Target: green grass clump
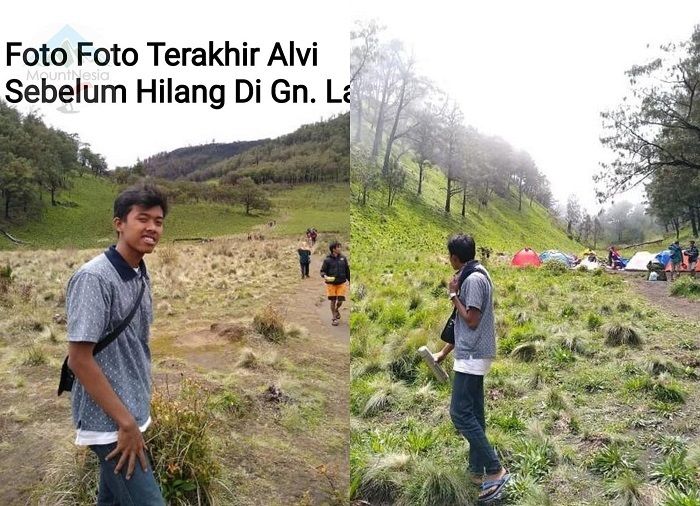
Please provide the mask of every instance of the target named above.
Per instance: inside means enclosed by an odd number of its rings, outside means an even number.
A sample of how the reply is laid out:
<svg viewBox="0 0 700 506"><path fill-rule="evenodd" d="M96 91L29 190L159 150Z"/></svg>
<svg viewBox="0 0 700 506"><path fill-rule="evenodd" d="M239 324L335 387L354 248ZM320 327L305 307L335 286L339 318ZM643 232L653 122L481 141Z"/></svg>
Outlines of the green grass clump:
<svg viewBox="0 0 700 506"><path fill-rule="evenodd" d="M399 503L406 506L410 505L423 506L467 504L471 495L466 476L460 469L455 469L451 464L427 460L419 462L415 474L412 474Z"/></svg>
<svg viewBox="0 0 700 506"><path fill-rule="evenodd" d="M283 341L286 336L282 316L276 308L271 304L266 306L254 316L253 323L253 328L258 332L266 339L272 342L278 343Z"/></svg>
<svg viewBox="0 0 700 506"><path fill-rule="evenodd" d="M662 506L700 506L700 491L696 488L686 491L673 486L671 486L665 490Z"/></svg>
<svg viewBox="0 0 700 506"><path fill-rule="evenodd" d="M661 462L654 467L650 475L653 480L666 485L672 485L685 492L698 483L697 479L698 469L686 462L686 455L684 451L680 453L673 453L669 455Z"/></svg>
<svg viewBox="0 0 700 506"><path fill-rule="evenodd" d="M366 417L372 416L380 412L388 409L397 403L406 393L406 385L402 382L393 382L389 380L384 380L375 384L375 389L371 396L366 402L362 411L362 415Z"/></svg>
<svg viewBox="0 0 700 506"><path fill-rule="evenodd" d="M693 299L700 299L700 283L694 279L689 277L681 277L672 283L670 290L671 295Z"/></svg>
<svg viewBox="0 0 700 506"><path fill-rule="evenodd" d="M625 506L642 506L644 503L644 496L642 488L644 484L643 479L633 472L628 471L624 471L607 485L607 491L608 495L615 499L617 504Z"/></svg>
<svg viewBox="0 0 700 506"><path fill-rule="evenodd" d="M195 504L204 502L212 504L211 488L221 472L219 460L215 454L213 442L210 437L211 413L207 406L208 401L204 396L202 387L192 380L185 380L179 395L175 397L157 390L154 393L151 406L153 423L149 430L147 443L154 465L154 469L164 497L169 504Z"/></svg>
<svg viewBox="0 0 700 506"><path fill-rule="evenodd" d="M600 328L603 323L603 319L600 315L591 312L587 314L586 319L586 325L589 330L594 331Z"/></svg>
<svg viewBox="0 0 700 506"><path fill-rule="evenodd" d="M548 474L551 468L556 465L557 459L556 453L553 446L548 440L539 438L531 439L522 438L516 442L511 455L514 470L523 475L539 480Z"/></svg>
<svg viewBox="0 0 700 506"><path fill-rule="evenodd" d="M43 365L48 363L48 356L45 350L38 346L34 345L29 347L23 359L22 364L29 366L36 366Z"/></svg>
<svg viewBox="0 0 700 506"><path fill-rule="evenodd" d="M363 497L367 500L381 504L392 504L399 494L406 479L407 473L412 470L414 462L411 455L393 453L375 457L368 465L360 467L354 466L355 475L352 480L351 489L351 498Z"/></svg>
<svg viewBox="0 0 700 506"><path fill-rule="evenodd" d="M603 326L602 329L605 339L606 344L613 346L624 346L641 347L642 341L637 330L630 325L618 322L612 322Z"/></svg>
<svg viewBox="0 0 700 506"><path fill-rule="evenodd" d="M590 469L608 478L615 478L626 472L636 473L639 469L639 465L636 457L628 451L621 445L617 443L609 443L595 453L589 465Z"/></svg>
<svg viewBox="0 0 700 506"><path fill-rule="evenodd" d="M521 361L525 362L529 362L533 361L536 357L537 353L537 347L536 343L524 343L517 346L511 351L510 355L514 358Z"/></svg>

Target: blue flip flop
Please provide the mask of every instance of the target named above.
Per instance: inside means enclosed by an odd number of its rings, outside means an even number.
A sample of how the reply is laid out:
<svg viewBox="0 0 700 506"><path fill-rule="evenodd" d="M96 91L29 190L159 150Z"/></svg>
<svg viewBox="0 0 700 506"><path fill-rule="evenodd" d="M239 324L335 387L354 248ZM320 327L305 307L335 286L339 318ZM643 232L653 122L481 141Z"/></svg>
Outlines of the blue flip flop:
<svg viewBox="0 0 700 506"><path fill-rule="evenodd" d="M478 497L478 502L481 504L488 504L496 500L501 499L507 483L512 476L507 472L504 476L499 479L495 480L486 481L482 483L480 488L482 491L487 490L493 487L497 487L492 492L487 495Z"/></svg>

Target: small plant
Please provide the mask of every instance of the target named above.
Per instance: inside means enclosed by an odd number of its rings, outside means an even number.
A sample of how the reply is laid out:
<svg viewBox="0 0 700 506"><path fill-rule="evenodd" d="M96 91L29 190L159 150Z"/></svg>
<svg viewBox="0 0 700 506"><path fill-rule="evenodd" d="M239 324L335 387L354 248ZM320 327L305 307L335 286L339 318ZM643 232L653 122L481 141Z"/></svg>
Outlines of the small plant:
<svg viewBox="0 0 700 506"><path fill-rule="evenodd" d="M560 315L565 318L568 318L573 317L577 315L577 311L576 307L572 304L566 304L562 309Z"/></svg>
<svg viewBox="0 0 700 506"><path fill-rule="evenodd" d="M32 345L28 350L23 360L22 364L29 366L37 366L46 364L48 362L48 358L46 352L41 348L37 346Z"/></svg>
<svg viewBox="0 0 700 506"><path fill-rule="evenodd" d="M545 406L549 409L556 411L558 411L566 408L566 402L560 391L554 388L552 388L548 393L545 402Z"/></svg>
<svg viewBox="0 0 700 506"><path fill-rule="evenodd" d="M636 457L629 453L619 443L610 443L599 450L594 456L590 464L590 468L594 471L608 478L614 478L619 476L626 472L636 472L639 467Z"/></svg>
<svg viewBox="0 0 700 506"><path fill-rule="evenodd" d="M247 348L243 348L240 352L239 359L236 365L239 367L250 369L254 369L259 365L259 361L257 355L251 349Z"/></svg>
<svg viewBox="0 0 700 506"><path fill-rule="evenodd" d="M7 293L8 289L12 282L12 269L10 265L5 266L0 268L0 293Z"/></svg>
<svg viewBox="0 0 700 506"><path fill-rule="evenodd" d="M491 414L489 418L489 426L492 425L499 427L503 430L510 433L520 433L524 431L526 427L524 422L518 418L519 417L512 411L506 414Z"/></svg>
<svg viewBox="0 0 700 506"><path fill-rule="evenodd" d="M207 503L212 504L210 487L220 473L220 469L209 434L211 415L206 407L207 399L202 385L190 380L185 380L179 393L176 398L167 391L155 390L151 407L154 421L149 432L148 446L154 465L154 471L160 484L165 499L171 504L182 504L201 503L204 499Z"/></svg>
<svg viewBox="0 0 700 506"><path fill-rule="evenodd" d="M632 308L630 304L624 301L622 301L618 303L617 307L617 311L621 313L629 312Z"/></svg>
<svg viewBox="0 0 700 506"><path fill-rule="evenodd" d="M543 272L551 276L557 276L567 273L568 269L565 263L557 261L548 261L543 264L541 268Z"/></svg>
<svg viewBox="0 0 700 506"><path fill-rule="evenodd" d="M669 454L662 462L656 465L650 475L651 479L665 485L673 485L681 490L688 491L696 482L696 474L697 470L686 462L686 456L685 452Z"/></svg>
<svg viewBox="0 0 700 506"><path fill-rule="evenodd" d="M556 454L553 447L547 440L531 439L525 439L523 438L514 446L512 456L513 462L513 466L520 474L539 480L548 474L550 469L556 464Z"/></svg>
<svg viewBox="0 0 700 506"><path fill-rule="evenodd" d="M573 362L577 359L572 352L567 348L560 346L551 349L550 355L554 363L560 365L568 364Z"/></svg>
<svg viewBox="0 0 700 506"><path fill-rule="evenodd" d="M386 381L378 384L374 392L365 404L362 413L365 417L370 416L387 409L398 401L406 392L406 386L401 382L387 382Z"/></svg>
<svg viewBox="0 0 700 506"><path fill-rule="evenodd" d="M644 503L642 489L644 482L641 478L632 472L628 471L624 471L608 485L608 494L617 500L618 504L626 506L642 506Z"/></svg>
<svg viewBox="0 0 700 506"><path fill-rule="evenodd" d="M662 505L665 506L700 506L700 491L697 489L693 489L686 491L673 486L666 489L664 499Z"/></svg>
<svg viewBox="0 0 700 506"><path fill-rule="evenodd" d="M603 320L601 316L595 313L588 313L586 319L586 325L589 331L594 331L600 328L603 322Z"/></svg>
<svg viewBox="0 0 700 506"><path fill-rule="evenodd" d="M415 473L415 477L407 487L401 498L401 504L423 506L468 504L471 495L465 477L460 471L448 464L429 461L421 461Z"/></svg>
<svg viewBox="0 0 700 506"><path fill-rule="evenodd" d="M623 345L637 347L641 345L642 341L637 331L632 326L617 322L613 322L605 325L602 328L606 344L613 346L621 346Z"/></svg>
<svg viewBox="0 0 700 506"><path fill-rule="evenodd" d="M670 290L671 295L690 298L700 298L700 283L688 277L682 277L672 283Z"/></svg>
<svg viewBox="0 0 700 506"><path fill-rule="evenodd" d="M268 305L254 316L253 323L254 329L270 341L276 343L282 342L286 336L282 317L278 310L273 305Z"/></svg>
<svg viewBox="0 0 700 506"><path fill-rule="evenodd" d="M537 354L537 348L536 343L529 342L531 343L524 343L517 346L512 350L510 354L514 359L519 360L525 362L530 362L534 360Z"/></svg>
<svg viewBox="0 0 700 506"><path fill-rule="evenodd" d="M380 504L394 503L403 482L404 474L413 468L413 460L409 454L388 454L380 456L365 466L355 466L356 474L353 481L351 496Z"/></svg>
<svg viewBox="0 0 700 506"><path fill-rule="evenodd" d="M662 453L666 455L673 454L680 454L686 452L686 442L682 437L673 435L661 435L655 444L655 447Z"/></svg>
<svg viewBox="0 0 700 506"><path fill-rule="evenodd" d="M677 383L673 382L666 382L656 381L651 390L653 397L658 401L670 403L685 403L685 393Z"/></svg>

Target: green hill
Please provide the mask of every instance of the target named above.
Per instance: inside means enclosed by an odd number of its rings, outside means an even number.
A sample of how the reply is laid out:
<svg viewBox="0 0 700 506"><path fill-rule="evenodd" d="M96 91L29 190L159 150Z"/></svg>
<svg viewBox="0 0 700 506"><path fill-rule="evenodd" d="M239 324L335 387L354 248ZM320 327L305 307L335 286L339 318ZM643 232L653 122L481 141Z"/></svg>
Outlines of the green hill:
<svg viewBox="0 0 700 506"><path fill-rule="evenodd" d="M700 474L697 420L700 410L697 358L699 324L691 320L672 317L637 294L620 274L567 270L555 262L539 269L514 269L507 264L511 254L523 246L578 252L584 247L568 239L536 203L517 212L517 199L493 198L485 209L471 203L466 218L441 212L444 176L434 170L428 174L424 199L401 194L392 208L386 208L386 191L377 188L366 206L357 204L358 186L353 186L352 222L353 268L351 331L351 499L372 504L472 504L478 492L470 483L465 463L469 445L456 434L449 413L451 385L437 383L416 352L424 344L435 352L442 347L439 335L452 308L447 299L446 281L452 274L446 251L447 236L459 231L473 234L478 244L509 255L485 261L494 281L498 356L485 381L487 434L504 466L514 475L507 504L643 504L632 497L676 497L676 501L663 504L696 504ZM445 369L451 371L453 357L446 358ZM409 165L409 178L417 178L413 167Z"/></svg>
<svg viewBox="0 0 700 506"><path fill-rule="evenodd" d="M200 237L213 237L247 232L254 226L277 220L277 226L273 229L263 231L265 235L302 235L308 227L314 226L320 231L337 231L347 234L349 225L348 214L349 205L348 184L331 184L327 185L299 185L290 189L277 190L271 197L273 208L270 212L261 215L247 216L241 207L209 202L191 203L171 203L171 211L166 220L165 234L163 240L167 242L177 238ZM44 207L41 220L20 225L6 226L7 232L30 245L18 246L0 234L0 249L28 248L32 249L79 248L91 248L109 245L115 240L111 225L112 205L120 186L100 177L84 176L73 180L72 188L61 193L61 201L70 205Z"/></svg>

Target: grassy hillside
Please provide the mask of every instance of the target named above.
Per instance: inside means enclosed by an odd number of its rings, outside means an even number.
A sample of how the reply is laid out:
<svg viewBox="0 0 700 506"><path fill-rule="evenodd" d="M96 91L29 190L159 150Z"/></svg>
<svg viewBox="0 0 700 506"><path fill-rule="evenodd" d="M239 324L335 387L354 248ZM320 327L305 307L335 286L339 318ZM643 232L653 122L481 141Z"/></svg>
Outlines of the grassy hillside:
<svg viewBox="0 0 700 506"><path fill-rule="evenodd" d="M168 242L176 238L197 237L212 237L243 233L272 220L277 220L277 227L263 233L267 235L302 235L308 227L314 226L321 231L330 230L348 233L349 225L348 211L349 207L347 184L300 185L288 190L280 190L271 196L274 209L265 215L247 216L240 205L233 207L217 203L181 204L174 203L167 218L164 241ZM74 180L73 188L61 195L60 201L75 203L69 207L46 207L42 220L19 226L7 227L8 232L20 239L30 243L30 249L81 248L92 248L106 246L115 240L111 225L112 206L119 187L105 179L86 176ZM19 246L0 236L0 249L15 249Z"/></svg>
<svg viewBox="0 0 700 506"><path fill-rule="evenodd" d="M505 466L515 475L507 503L532 505L699 504L700 434L696 421L700 411L700 390L697 358L699 323L673 318L636 295L620 275L569 271L554 264L542 269L512 269L505 260L492 256L488 264L496 289L498 358L486 380L487 432ZM384 208L385 195L377 190L368 206L352 205L353 267L351 331L351 496L373 505L396 504L426 505L472 503L478 492L468 481L465 466L468 444L456 434L448 413L451 386L437 384L415 351L424 344L435 351L441 347L439 334L451 309L446 296L446 281L452 273L448 263L445 244L448 236L457 231L471 232L479 245L510 254L524 245L578 252L582 248L554 226L541 208L524 205L522 214L517 212L517 202L495 199L479 212L471 205L468 218L446 217L439 209L444 178L436 171L428 174L425 202L401 196L393 209ZM452 357L444 366L451 372Z"/></svg>

